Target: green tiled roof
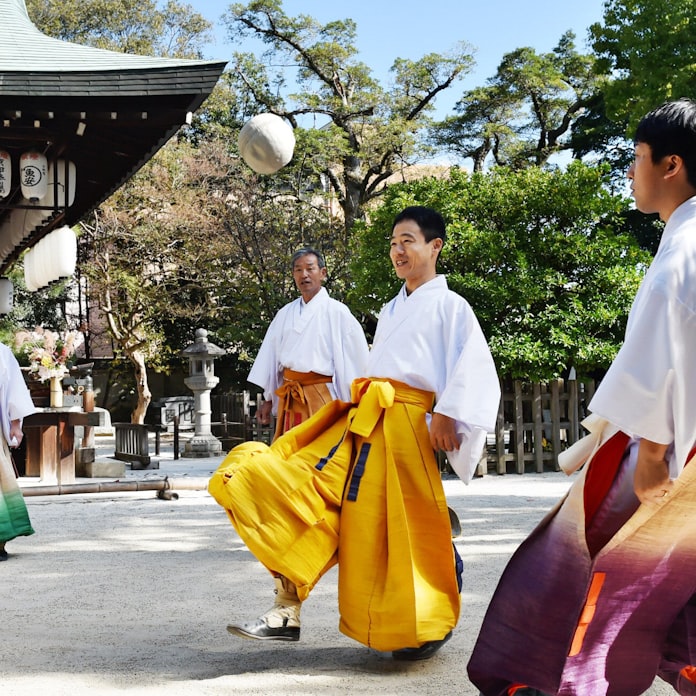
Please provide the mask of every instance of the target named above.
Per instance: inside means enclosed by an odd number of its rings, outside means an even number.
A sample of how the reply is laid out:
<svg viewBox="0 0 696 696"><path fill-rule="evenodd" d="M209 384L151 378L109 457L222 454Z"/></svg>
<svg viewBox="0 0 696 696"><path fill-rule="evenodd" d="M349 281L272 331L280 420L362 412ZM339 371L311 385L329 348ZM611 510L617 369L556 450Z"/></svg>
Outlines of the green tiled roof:
<svg viewBox="0 0 696 696"><path fill-rule="evenodd" d="M164 58L127 54L85 46L48 37L37 29L28 16L24 0L0 0L0 94L70 94L100 93L107 89L122 94L136 94L151 90L156 91L177 89L176 80L172 81L172 75L213 71L225 64L218 61L205 61ZM190 90L191 84L184 88Z"/></svg>
<svg viewBox="0 0 696 696"><path fill-rule="evenodd" d="M50 38L37 29L28 16L24 0L0 0L0 149L10 153L14 171L12 190L0 203L0 252L0 273L4 272L24 249L32 246L53 227L76 224L127 180L166 143L210 94L226 64L222 61L183 60L133 55L98 49ZM76 172L74 203L65 209L54 208L35 229L6 233L27 206L20 193L17 165L21 152L38 149L51 161L60 159L73 162Z"/></svg>

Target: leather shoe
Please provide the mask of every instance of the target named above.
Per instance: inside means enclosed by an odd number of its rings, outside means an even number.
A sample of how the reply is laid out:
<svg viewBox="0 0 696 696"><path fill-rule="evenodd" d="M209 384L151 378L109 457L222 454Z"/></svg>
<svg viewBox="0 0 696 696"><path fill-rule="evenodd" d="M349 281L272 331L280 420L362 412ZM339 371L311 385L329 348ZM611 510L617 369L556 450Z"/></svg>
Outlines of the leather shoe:
<svg viewBox="0 0 696 696"><path fill-rule="evenodd" d="M4 549L0 551L0 561L4 561L8 560L9 556L8 552Z"/></svg>
<svg viewBox="0 0 696 696"><path fill-rule="evenodd" d="M294 626L287 626L287 619L282 626L276 627L270 627L262 617L253 621L240 624L231 624L227 626L227 631L232 634L245 638L261 640L299 641L300 637L300 627Z"/></svg>
<svg viewBox="0 0 696 696"><path fill-rule="evenodd" d="M406 661L414 661L430 659L451 637L452 633L451 631L440 640L429 641L417 648L406 648L393 651L392 656L395 660Z"/></svg>

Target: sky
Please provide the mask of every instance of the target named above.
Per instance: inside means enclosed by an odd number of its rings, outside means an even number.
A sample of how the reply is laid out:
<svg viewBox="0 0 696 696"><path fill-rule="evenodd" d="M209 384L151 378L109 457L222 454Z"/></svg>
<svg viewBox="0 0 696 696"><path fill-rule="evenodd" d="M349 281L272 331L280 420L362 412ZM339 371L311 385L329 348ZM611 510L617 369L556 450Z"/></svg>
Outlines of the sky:
<svg viewBox="0 0 696 696"><path fill-rule="evenodd" d="M307 14L321 23L352 18L357 26L357 46L360 52L360 59L372 69L374 77L388 85L389 69L396 58L417 59L429 53L445 53L461 40L473 46L475 63L472 71L455 86L438 97L435 116L442 117L448 113L465 90L484 85L487 79L493 76L504 54L520 47L529 46L540 52L549 52L555 47L564 32L571 29L576 35L576 47L581 51L589 51L586 32L591 24L602 20L604 0L482 0L428 0L418 5L421 11L414 11L413 4L402 0L350 0L344 3L334 3L323 0L283 0L283 10L289 15ZM234 46L226 39L226 32L220 18L231 4L230 0L186 0L194 9L214 24L216 40L206 51L204 57L210 59L229 59L234 50L251 50L249 46Z"/></svg>

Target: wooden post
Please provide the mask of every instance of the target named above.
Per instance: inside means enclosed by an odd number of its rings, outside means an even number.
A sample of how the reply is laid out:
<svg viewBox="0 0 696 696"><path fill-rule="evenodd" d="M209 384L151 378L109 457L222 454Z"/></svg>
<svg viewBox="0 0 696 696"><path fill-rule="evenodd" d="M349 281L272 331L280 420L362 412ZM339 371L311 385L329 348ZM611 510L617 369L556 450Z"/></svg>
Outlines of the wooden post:
<svg viewBox="0 0 696 696"><path fill-rule="evenodd" d="M523 409L521 381L515 379L514 384L514 410L515 428L516 470L518 474L523 474L525 469L524 456L524 432Z"/></svg>
<svg viewBox="0 0 696 696"><path fill-rule="evenodd" d="M561 380L557 379L551 381L551 401L550 405L552 434L552 450L554 454L554 466L555 470L560 470L558 466L557 459L558 454L561 450L560 427L560 410L559 385Z"/></svg>
<svg viewBox="0 0 696 696"><path fill-rule="evenodd" d="M504 436L505 432L504 409L504 386L501 379L501 396L496 423L496 469L498 474L502 475L506 473L506 458Z"/></svg>
<svg viewBox="0 0 696 696"><path fill-rule="evenodd" d="M576 379L566 381L568 389L568 399L569 419L570 423L568 437L568 445L571 445L578 441L580 428L579 423L579 396L578 383Z"/></svg>
<svg viewBox="0 0 696 696"><path fill-rule="evenodd" d="M543 461L543 414L541 392L541 384L536 381L533 385L533 395L532 408L534 427L534 452L536 469L537 473L542 473L544 468Z"/></svg>

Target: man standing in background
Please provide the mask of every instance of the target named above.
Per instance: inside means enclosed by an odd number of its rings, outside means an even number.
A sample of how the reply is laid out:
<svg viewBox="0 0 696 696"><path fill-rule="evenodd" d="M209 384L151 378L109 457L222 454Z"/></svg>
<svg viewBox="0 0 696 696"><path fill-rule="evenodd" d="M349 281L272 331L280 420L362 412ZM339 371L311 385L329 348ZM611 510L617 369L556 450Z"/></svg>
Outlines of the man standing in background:
<svg viewBox="0 0 696 696"><path fill-rule="evenodd" d="M368 346L361 326L344 304L331 298L323 286L327 273L323 256L316 248L304 247L295 252L291 262L293 277L301 296L281 309L271 322L247 380L264 389L264 402L258 407L257 418L260 425L268 425L272 412L277 418L275 438L297 425L333 399L350 401L350 386L353 379L364 374L368 353Z"/></svg>

